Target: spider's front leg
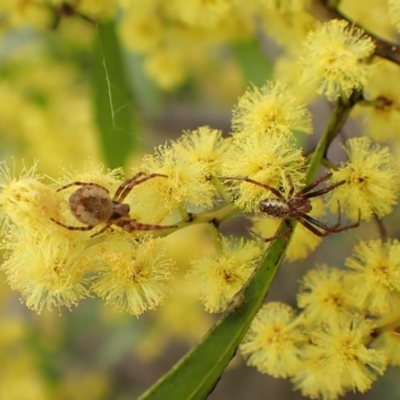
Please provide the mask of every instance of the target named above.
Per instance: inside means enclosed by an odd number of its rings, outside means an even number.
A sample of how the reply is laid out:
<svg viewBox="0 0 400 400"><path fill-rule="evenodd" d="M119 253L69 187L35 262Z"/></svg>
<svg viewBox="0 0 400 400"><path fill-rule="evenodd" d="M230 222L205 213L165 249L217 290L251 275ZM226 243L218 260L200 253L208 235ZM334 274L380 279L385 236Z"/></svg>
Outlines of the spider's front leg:
<svg viewBox="0 0 400 400"><path fill-rule="evenodd" d="M253 184L262 187L267 190L271 192L276 196L281 199L284 199L284 196L278 190L274 188L269 185L261 183L249 178L245 177L221 177L217 179L226 180L238 180Z"/></svg>
<svg viewBox="0 0 400 400"><path fill-rule="evenodd" d="M90 182L86 182L76 181L74 182L73 182L63 186L60 188L56 190L58 192L73 186L92 186L97 187L109 193L108 189L102 186L95 183Z"/></svg>
<svg viewBox="0 0 400 400"><path fill-rule="evenodd" d="M345 184L345 180L340 181L322 189L311 192L309 191L311 190L321 182L324 181L332 176L332 173L328 173L328 174L318 179L312 183L302 190L299 192L302 194L307 198L311 198L320 196L325 194L344 184Z"/></svg>
<svg viewBox="0 0 400 400"><path fill-rule="evenodd" d="M144 231L158 230L167 229L173 229L179 227L176 225L165 225L147 224L138 222L135 220L127 218L123 218L119 220L114 222L113 223L128 232L132 232L137 230Z"/></svg>
<svg viewBox="0 0 400 400"><path fill-rule="evenodd" d="M167 175L157 173L153 173L144 177L145 178L137 179L140 177L145 175L145 173L143 172L139 172L131 178L128 179L121 183L121 184L118 188L113 198L113 200L115 200L119 202L122 202L130 192L134 186L136 186L146 181L156 177L167 177Z"/></svg>

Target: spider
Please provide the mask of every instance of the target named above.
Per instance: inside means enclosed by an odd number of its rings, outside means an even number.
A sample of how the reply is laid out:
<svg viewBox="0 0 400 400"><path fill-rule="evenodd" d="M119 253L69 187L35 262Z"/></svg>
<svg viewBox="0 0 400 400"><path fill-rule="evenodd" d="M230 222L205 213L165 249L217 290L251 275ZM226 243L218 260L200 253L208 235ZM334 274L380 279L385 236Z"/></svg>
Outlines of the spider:
<svg viewBox="0 0 400 400"><path fill-rule="evenodd" d="M341 216L340 205L338 202L338 220L334 225L330 226L315 219L308 215L312 209L310 198L321 196L333 190L346 182L344 180L326 187L320 190L312 191L315 187L332 176L331 172L314 181L296 193L290 176L288 176L290 187L287 198L284 197L280 191L266 184L261 183L248 178L225 177L222 179L236 180L240 180L260 186L268 190L274 194L277 198L266 198L260 201L259 206L259 211L272 218L276 218L283 219L287 227L287 231L269 238L265 238L261 237L266 243L282 236L290 236L293 230L292 224L290 222L290 218L295 219L311 232L320 237L326 236L332 233L338 233L350 229L358 227L360 223L360 213L359 211L358 221L352 224L341 226ZM251 231L254 235L259 236L256 232Z"/></svg>
<svg viewBox="0 0 400 400"><path fill-rule="evenodd" d="M62 187L56 191L60 191L68 188L72 186L82 186L70 195L69 200L69 208L74 217L79 221L87 225L83 227L77 227L66 225L52 218L50 219L57 224L67 229L71 230L88 231L103 223L106 225L90 237L98 236L114 225L118 226L126 231L131 232L135 230L154 230L176 228L176 226L146 224L135 221L129 217L130 208L128 204L122 202L134 187L150 179L157 177L167 177L166 175L155 173L150 174L146 176L144 172L140 172L121 183L112 198L110 197L109 190L102 186L94 183L78 182L73 182Z"/></svg>

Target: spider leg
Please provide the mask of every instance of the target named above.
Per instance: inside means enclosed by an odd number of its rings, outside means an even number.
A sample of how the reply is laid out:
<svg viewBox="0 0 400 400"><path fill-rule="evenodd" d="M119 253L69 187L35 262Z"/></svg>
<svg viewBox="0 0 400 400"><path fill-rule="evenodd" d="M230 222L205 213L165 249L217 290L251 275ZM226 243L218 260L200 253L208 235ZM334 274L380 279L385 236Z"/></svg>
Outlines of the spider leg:
<svg viewBox="0 0 400 400"><path fill-rule="evenodd" d="M263 183L258 182L246 177L242 178L243 177L221 177L218 179L231 180L239 180L254 184L264 188L264 189L268 190L274 194L276 196L281 199L285 200L284 196L276 189L266 184L261 184Z"/></svg>
<svg viewBox="0 0 400 400"><path fill-rule="evenodd" d="M293 230L293 228L289 220L287 219L284 220L284 221L288 229L287 230L287 231L281 234L278 234L274 236L267 238L265 238L254 231L253 230L249 230L251 234L252 234L256 236L260 239L265 242L269 242L281 237L285 237L283 236L289 237Z"/></svg>
<svg viewBox="0 0 400 400"><path fill-rule="evenodd" d="M308 215L305 214L300 217L312 224L328 232L328 233L332 233L336 232L336 230L342 228L339 228L340 224L340 215L338 219L338 220L334 225L330 226L318 220L313 218Z"/></svg>
<svg viewBox="0 0 400 400"><path fill-rule="evenodd" d="M326 232L322 232L315 228L311 223L304 220L300 217L296 219L299 222L306 228L314 234L319 237L323 237L328 235L332 232L324 231ZM319 221L314 220L314 221L319 222Z"/></svg>
<svg viewBox="0 0 400 400"><path fill-rule="evenodd" d="M94 234L90 236L92 238L97 236L101 234L111 227L111 222L108 222L103 228Z"/></svg>
<svg viewBox="0 0 400 400"><path fill-rule="evenodd" d="M290 199L293 195L295 189L293 183L292 179L291 179L290 175L287 175L287 178L289 182L290 188L288 195L288 199Z"/></svg>
<svg viewBox="0 0 400 400"><path fill-rule="evenodd" d="M320 196L327 193L331 191L337 187L345 183L347 181L341 180L343 181L338 182L327 187L323 189L313 192L304 194L304 195L306 198L310 198Z"/></svg>
<svg viewBox="0 0 400 400"><path fill-rule="evenodd" d="M136 180L140 177L145 175L145 173L143 172L138 172L137 174L121 183L114 195L114 199L117 199L122 191L124 190L127 185Z"/></svg>
<svg viewBox="0 0 400 400"><path fill-rule="evenodd" d="M119 202L122 202L130 192L134 186L138 185L150 179L157 177L167 177L166 175L155 173L153 173L141 179L136 179L140 176L144 175L144 173L142 172L137 174L132 178L128 179L122 183L118 189L117 190L113 198L113 200L115 200Z"/></svg>
<svg viewBox="0 0 400 400"><path fill-rule="evenodd" d="M52 218L50 218L51 220L60 226L61 226L69 230L73 230L86 231L92 230L95 226L89 225L90 226L80 227L76 227L67 225L60 222Z"/></svg>
<svg viewBox="0 0 400 400"><path fill-rule="evenodd" d="M98 187L102 189L107 191L107 193L109 193L108 189L100 185L93 183L87 182L83 182L77 181L66 185L58 189L57 188L57 192L68 188L74 186L93 186Z"/></svg>
<svg viewBox="0 0 400 400"><path fill-rule="evenodd" d="M310 191L322 182L328 179L332 176L332 173L330 172L317 179L305 187L296 194L296 195L300 195L302 194L304 195ZM327 192L323 192L319 194L316 195L321 195ZM338 183L340 184L335 184L338 186L343 183ZM334 189L336 186L329 190L329 191ZM311 197L315 197L315 195L313 196L309 196ZM316 191L318 192L313 192L316 193L321 191ZM321 189L324 190L326 189Z"/></svg>
<svg viewBox="0 0 400 400"><path fill-rule="evenodd" d="M328 179L332 176L332 173L330 172L326 174L319 178L318 178L302 189L298 194L304 194L308 192L318 185L322 182Z"/></svg>
<svg viewBox="0 0 400 400"><path fill-rule="evenodd" d="M360 210L359 213L358 219L356 223L340 226L341 219L340 218L340 205L339 208L339 213L338 220L336 224L332 226L325 224L313 218L308 215L304 214L298 220L307 228L319 236L326 236L332 233L339 233L343 231L355 228L359 226L360 222ZM310 224L314 225L320 228L326 232L322 232L318 231L318 234L313 231L310 227L305 225L310 225ZM312 225L311 228L316 230Z"/></svg>
<svg viewBox="0 0 400 400"><path fill-rule="evenodd" d="M129 232L131 232L136 230L147 231L154 230L171 229L179 227L175 225L163 225L149 224L141 223L131 219L125 218L127 219L121 219L112 223L120 227Z"/></svg>

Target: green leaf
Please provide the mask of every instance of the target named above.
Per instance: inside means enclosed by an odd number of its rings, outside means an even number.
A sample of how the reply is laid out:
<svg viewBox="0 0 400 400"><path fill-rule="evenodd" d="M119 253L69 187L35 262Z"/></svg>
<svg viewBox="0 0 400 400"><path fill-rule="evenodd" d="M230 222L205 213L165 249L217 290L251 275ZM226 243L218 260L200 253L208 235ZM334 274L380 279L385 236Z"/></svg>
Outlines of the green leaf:
<svg viewBox="0 0 400 400"><path fill-rule="evenodd" d="M113 168L122 166L130 153L135 151L138 145L137 141L140 131L140 126L137 117L134 115L129 92L129 84L126 76L121 48L115 30L115 25L113 21L109 21L97 24L97 33L94 48L93 89L93 102L95 119L98 129L100 146L107 166Z"/></svg>
<svg viewBox="0 0 400 400"><path fill-rule="evenodd" d="M186 400L204 399L212 391L226 367L234 355L239 344L243 338L266 295L282 260L288 242L287 238L279 238L272 243L267 254L259 267L254 273L245 287L235 298L233 303L239 303L234 306L216 323L196 346L184 357L163 377L151 388L141 396L139 400L163 400L167 399ZM278 233L284 232L286 228L282 223Z"/></svg>
<svg viewBox="0 0 400 400"><path fill-rule="evenodd" d="M272 71L272 65L261 51L259 43L253 40L252 41L238 42L232 45L232 50L243 76L246 87L250 84L260 87L265 84L267 80L271 77Z"/></svg>

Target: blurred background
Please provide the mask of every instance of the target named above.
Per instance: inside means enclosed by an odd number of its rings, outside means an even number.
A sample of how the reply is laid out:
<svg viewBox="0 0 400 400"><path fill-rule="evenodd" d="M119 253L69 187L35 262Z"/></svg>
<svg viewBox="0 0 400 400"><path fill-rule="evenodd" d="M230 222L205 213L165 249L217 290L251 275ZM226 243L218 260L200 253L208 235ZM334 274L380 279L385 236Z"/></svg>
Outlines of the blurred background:
<svg viewBox="0 0 400 400"><path fill-rule="evenodd" d="M0 5L0 158L19 171L24 163L29 168L37 159L39 172L56 179L62 168L86 171L101 164L108 168L123 167L128 175L130 167L137 165L144 154L153 152L153 148L179 136L184 131L206 125L223 131L224 136L229 136L231 113L239 97L250 84L261 85L269 79L295 80L290 62L300 42L316 20L300 8L281 11L277 5L267 6L258 1L216 1L206 9L200 2L171 1L168 7L161 1L86 0L65 2L55 0L5 0ZM19 294L11 291L2 272L0 282L0 399L11 400L72 399L134 399L161 377L200 338L219 317L205 313L183 281L188 258L212 245L206 227L196 226L175 233L169 244L180 271L170 295L162 306L137 318L123 312L117 312L96 298L85 299L74 309L44 310L39 316L20 302ZM283 263L267 300L283 301L294 306L299 279L309 268L322 263L340 267L359 238L379 238L378 226L372 223L341 235L327 237L313 254L301 262ZM288 380L271 378L245 366L241 357L236 356L209 399L301 399ZM364 395L346 395L346 399L397 399L400 388L399 370L393 368ZM314 121L314 138L298 137L305 151L312 148L325 126L332 107L325 101L308 99ZM357 8L354 1L343 1L343 6L356 17L364 8L369 10L368 16L382 23L373 27L384 37L394 39L394 31L383 23L384 13L381 1L368 1ZM223 232L247 236L246 221L240 218L227 222L222 228ZM349 121L337 142L360 133L357 122ZM382 221L390 236L396 238L398 231L393 215ZM338 161L344 158L343 150L335 142L331 155Z"/></svg>

